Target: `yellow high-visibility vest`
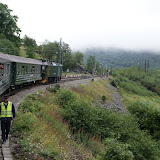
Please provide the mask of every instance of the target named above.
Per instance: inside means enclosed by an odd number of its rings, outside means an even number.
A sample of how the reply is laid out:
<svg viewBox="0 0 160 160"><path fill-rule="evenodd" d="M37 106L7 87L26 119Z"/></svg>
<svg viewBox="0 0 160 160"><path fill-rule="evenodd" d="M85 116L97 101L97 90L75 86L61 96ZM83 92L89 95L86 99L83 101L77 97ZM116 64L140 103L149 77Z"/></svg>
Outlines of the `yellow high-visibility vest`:
<svg viewBox="0 0 160 160"><path fill-rule="evenodd" d="M6 109L3 101L1 104L1 118L10 117L12 117L12 102L8 101L8 104Z"/></svg>

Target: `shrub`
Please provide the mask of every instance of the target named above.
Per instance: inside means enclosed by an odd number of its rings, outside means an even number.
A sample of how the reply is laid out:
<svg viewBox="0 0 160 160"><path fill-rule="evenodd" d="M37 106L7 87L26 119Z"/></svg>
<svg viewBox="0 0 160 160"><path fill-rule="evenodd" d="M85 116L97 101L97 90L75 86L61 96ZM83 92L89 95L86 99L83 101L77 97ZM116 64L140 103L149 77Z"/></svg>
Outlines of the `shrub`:
<svg viewBox="0 0 160 160"><path fill-rule="evenodd" d="M25 112L30 112L34 113L39 112L43 105L40 101L37 100L33 101L28 98L26 98L20 105L20 109L24 110L22 111Z"/></svg>
<svg viewBox="0 0 160 160"><path fill-rule="evenodd" d="M159 130L160 126L160 109L155 107L150 104L146 102L140 102L138 101L134 103L128 105L128 109L130 112L137 120L140 125L140 128L144 130L148 130L153 137L160 140L160 134Z"/></svg>
<svg viewBox="0 0 160 160"><path fill-rule="evenodd" d="M118 85L115 79L113 79L110 83L112 86L117 87L118 87Z"/></svg>
<svg viewBox="0 0 160 160"><path fill-rule="evenodd" d="M70 103L74 102L76 99L76 97L72 91L68 90L60 90L57 95L57 99L60 105L64 107L65 106Z"/></svg>
<svg viewBox="0 0 160 160"><path fill-rule="evenodd" d="M22 113L18 114L16 119L14 127L13 132L18 133L18 132L20 133L24 132L28 132L34 129L34 125L37 121L37 118L33 113L29 112L25 112L27 113Z"/></svg>
<svg viewBox="0 0 160 160"><path fill-rule="evenodd" d="M98 160L133 160L134 156L132 152L133 151L131 151L128 149L129 145L127 144L125 144L116 140L117 139L112 139L114 138L110 139L109 138L105 140L106 149L100 154L102 155L98 157Z"/></svg>
<svg viewBox="0 0 160 160"><path fill-rule="evenodd" d="M117 113L110 110L99 108L93 107L89 104L85 102L78 100L77 100L72 103L69 103L62 114L63 118L67 120L71 126L74 133L79 130L83 130L83 133L93 135L96 137L101 137L103 141L106 138L114 138L118 139L119 142L126 143L129 145L129 149L134 155L136 160L146 159L155 160L159 155L158 147L157 147L155 142L153 141L149 135L144 132L139 130L139 126L137 122L135 122L135 119L130 116L123 113ZM131 153L129 152L123 148L126 156ZM82 141L87 141L85 140L85 136L84 135Z"/></svg>
<svg viewBox="0 0 160 160"><path fill-rule="evenodd" d="M105 102L106 100L106 96L104 94L102 97L102 101Z"/></svg>
<svg viewBox="0 0 160 160"><path fill-rule="evenodd" d="M60 90L60 85L55 85L55 87L48 87L46 88L49 92L54 93Z"/></svg>

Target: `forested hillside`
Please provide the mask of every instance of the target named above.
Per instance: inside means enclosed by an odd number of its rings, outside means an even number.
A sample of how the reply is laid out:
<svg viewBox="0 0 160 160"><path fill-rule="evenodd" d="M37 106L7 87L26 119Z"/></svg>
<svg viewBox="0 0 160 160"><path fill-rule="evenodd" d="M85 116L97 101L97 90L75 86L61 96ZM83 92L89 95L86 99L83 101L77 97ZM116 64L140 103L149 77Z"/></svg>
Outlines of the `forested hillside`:
<svg viewBox="0 0 160 160"><path fill-rule="evenodd" d="M159 52L147 51L139 51L127 50L112 48L105 49L101 48L92 48L85 50L85 52L84 59L87 60L90 55L95 55L96 60L102 63L103 67L111 68L119 68L117 67L123 68L140 65L142 67L146 66L145 65L145 59L149 60L149 67L152 68L160 68L160 54Z"/></svg>

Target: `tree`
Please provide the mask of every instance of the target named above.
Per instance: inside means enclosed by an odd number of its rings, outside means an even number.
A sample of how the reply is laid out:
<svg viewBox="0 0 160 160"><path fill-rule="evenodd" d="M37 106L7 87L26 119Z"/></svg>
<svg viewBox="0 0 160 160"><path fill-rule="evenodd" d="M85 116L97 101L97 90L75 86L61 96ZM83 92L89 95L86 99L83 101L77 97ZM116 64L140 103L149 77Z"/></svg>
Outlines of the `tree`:
<svg viewBox="0 0 160 160"><path fill-rule="evenodd" d="M35 40L31 38L26 35L25 35L23 39L24 46L29 47L36 48L37 46L36 41Z"/></svg>
<svg viewBox="0 0 160 160"><path fill-rule="evenodd" d="M5 35L6 38L11 41L18 47L19 47L21 43L20 36L21 29L17 26L17 23L18 17L14 15L11 15L12 10L8 9L8 6L4 4L0 3L0 33L4 35Z"/></svg>
<svg viewBox="0 0 160 160"><path fill-rule="evenodd" d="M96 64L95 57L93 56L89 56L88 60L87 58L86 70L90 73L92 73L95 67L95 62Z"/></svg>
<svg viewBox="0 0 160 160"><path fill-rule="evenodd" d="M63 66L63 70L66 71L68 69L74 69L76 66L76 62L74 60L73 56L71 52L64 52L63 55L64 53Z"/></svg>
<svg viewBox="0 0 160 160"><path fill-rule="evenodd" d="M15 44L7 39L5 38L3 37L5 36L0 35L0 51L3 53L15 55L17 55L18 57L19 53L19 48L15 46Z"/></svg>
<svg viewBox="0 0 160 160"><path fill-rule="evenodd" d="M74 55L74 58L77 64L83 64L83 60L84 56L83 53L78 51L78 53L77 51Z"/></svg>
<svg viewBox="0 0 160 160"><path fill-rule="evenodd" d="M38 47L43 56L44 57L49 60L53 60L57 59L57 57L59 49L58 42L54 41L55 42L50 42L46 40L43 44L44 45L42 45Z"/></svg>
<svg viewBox="0 0 160 160"><path fill-rule="evenodd" d="M68 44L64 42L62 42L61 49L62 59L63 63L62 61L63 65L63 70L66 71L67 69L71 69L70 70L75 68L76 66L76 62L74 58L70 47L69 44Z"/></svg>
<svg viewBox="0 0 160 160"><path fill-rule="evenodd" d="M30 47L28 47L26 53L28 58L32 58L35 59L36 58L34 50L34 48Z"/></svg>

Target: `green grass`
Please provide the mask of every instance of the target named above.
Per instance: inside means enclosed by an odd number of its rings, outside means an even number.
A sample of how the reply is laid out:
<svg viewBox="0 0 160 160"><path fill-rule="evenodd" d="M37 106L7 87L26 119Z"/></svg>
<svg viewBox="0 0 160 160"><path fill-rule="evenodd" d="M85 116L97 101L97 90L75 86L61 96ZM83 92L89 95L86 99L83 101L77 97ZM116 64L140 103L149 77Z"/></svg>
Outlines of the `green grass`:
<svg viewBox="0 0 160 160"><path fill-rule="evenodd" d="M153 73L149 72L150 73L143 73L145 72L140 73L135 69L137 68L128 68L130 69L119 70L115 71L114 78L111 83L115 85L116 87L119 86L120 90L120 92L124 100L125 105L127 106L130 113L134 116L136 121L139 123L141 130L146 130L150 133L151 137L157 141L159 141L160 139L159 131L160 125L159 121L160 109L160 98L156 91L152 89L154 88L158 88L160 84L155 84L156 81L159 76L159 71L153 71ZM122 75L126 77L124 79Z"/></svg>
<svg viewBox="0 0 160 160"><path fill-rule="evenodd" d="M152 115L156 115L157 119L159 118L159 111L154 109L158 107L159 100L157 95L148 90L137 82L133 82L130 80L125 78L121 78L118 83L120 87L120 92L122 95L125 103L130 111L130 115L123 113L92 105L93 102L98 102L102 101L102 96L106 96L105 102L112 101L112 96L113 92L110 88L107 80L101 80L93 82L86 86L82 85L71 90L61 89L52 93L53 88L48 91L34 94L27 96L21 104L19 109L19 113L12 132L17 136L21 136L21 141L18 142L22 145L22 150L28 153L32 150L34 155L37 154L40 158L63 159L67 159L69 160L74 158L85 159L110 160L114 159L147 160L147 159L154 160L158 160L160 156L158 142L154 141L158 136L158 132L156 132L159 127L159 123L154 119ZM132 89L119 84L127 83ZM153 123L157 125L150 125L149 121ZM24 116L26 119L27 123L24 123ZM155 108L151 108L152 105L155 105ZM30 115L32 119L28 119ZM150 133L154 130L154 134ZM136 103L138 99L140 102ZM143 88L144 92L141 91Z"/></svg>
<svg viewBox="0 0 160 160"><path fill-rule="evenodd" d="M57 106L55 99L56 99L55 95L48 92L41 93L37 94L36 93L28 96L22 101L18 113L17 118L15 122L14 127L12 130L12 134L16 136L20 137L18 142L22 147L22 152L26 153L23 155L32 156L37 155L39 159L44 159L49 158L58 160L59 159L64 159L64 158L69 160L73 157L79 156L84 159L94 159L89 150L83 147L83 145L79 144L75 141L73 136L70 130L67 122L63 120L61 115L62 109L58 104Z"/></svg>
<svg viewBox="0 0 160 160"><path fill-rule="evenodd" d="M27 59L26 48L22 46L20 48L20 56L22 57L26 57ZM43 57L39 54L35 52L34 51L35 55L35 59L43 59Z"/></svg>

